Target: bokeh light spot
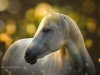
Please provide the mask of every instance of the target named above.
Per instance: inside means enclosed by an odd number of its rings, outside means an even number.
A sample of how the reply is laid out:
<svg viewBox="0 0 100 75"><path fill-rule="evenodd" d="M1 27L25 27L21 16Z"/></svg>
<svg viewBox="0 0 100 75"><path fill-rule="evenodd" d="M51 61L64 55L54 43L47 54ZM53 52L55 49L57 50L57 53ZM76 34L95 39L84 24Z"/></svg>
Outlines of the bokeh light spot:
<svg viewBox="0 0 100 75"><path fill-rule="evenodd" d="M36 32L36 28L34 24L30 24L26 25L26 30L28 34L32 35Z"/></svg>
<svg viewBox="0 0 100 75"><path fill-rule="evenodd" d="M0 36L0 41L7 43L6 44L6 46L9 46L12 42L13 41L12 38L5 33L1 33Z"/></svg>
<svg viewBox="0 0 100 75"><path fill-rule="evenodd" d="M14 34L16 31L16 26L14 21L13 20L7 24L6 27L6 33L10 35Z"/></svg>
<svg viewBox="0 0 100 75"><path fill-rule="evenodd" d="M82 7L83 8L83 12L87 14L92 14L95 10L96 7L94 2L91 0L84 0Z"/></svg>
<svg viewBox="0 0 100 75"><path fill-rule="evenodd" d="M46 12L50 6L49 4L45 3L41 3L37 5L34 12L35 18L40 21L46 14L45 10Z"/></svg>
<svg viewBox="0 0 100 75"><path fill-rule="evenodd" d="M86 41L85 39L85 44L87 48L89 48L93 45L93 41L91 39L87 39Z"/></svg>
<svg viewBox="0 0 100 75"><path fill-rule="evenodd" d="M100 63L100 58L98 58L98 62Z"/></svg>
<svg viewBox="0 0 100 75"><path fill-rule="evenodd" d="M34 10L32 9L30 9L26 12L25 17L27 20L32 21L34 20Z"/></svg>
<svg viewBox="0 0 100 75"><path fill-rule="evenodd" d="M0 0L0 11L3 11L7 9L9 5L9 0Z"/></svg>
<svg viewBox="0 0 100 75"><path fill-rule="evenodd" d="M93 18L89 18L87 21L86 26L87 30L92 33L95 32L96 28L96 22Z"/></svg>

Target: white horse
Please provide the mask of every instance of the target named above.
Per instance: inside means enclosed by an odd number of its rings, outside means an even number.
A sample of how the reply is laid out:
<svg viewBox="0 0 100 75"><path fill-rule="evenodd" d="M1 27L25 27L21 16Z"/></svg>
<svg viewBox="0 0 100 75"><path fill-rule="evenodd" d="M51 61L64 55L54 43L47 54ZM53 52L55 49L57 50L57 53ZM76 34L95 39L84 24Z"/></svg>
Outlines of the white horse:
<svg viewBox="0 0 100 75"><path fill-rule="evenodd" d="M74 21L69 17L65 15L58 13L53 12L45 16L42 20L36 33L35 34L34 38L28 38L19 40L10 46L10 47L6 52L4 55L1 66L2 70L2 75L95 75L95 69L92 61L85 47L82 35L81 34L79 29ZM32 65L33 64L35 65Z"/></svg>

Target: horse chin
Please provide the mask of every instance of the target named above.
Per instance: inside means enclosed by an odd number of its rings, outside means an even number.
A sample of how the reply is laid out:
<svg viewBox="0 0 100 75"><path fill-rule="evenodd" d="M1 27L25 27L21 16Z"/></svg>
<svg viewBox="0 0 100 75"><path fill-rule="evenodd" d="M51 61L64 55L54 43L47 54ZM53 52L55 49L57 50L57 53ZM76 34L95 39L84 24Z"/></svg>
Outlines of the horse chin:
<svg viewBox="0 0 100 75"><path fill-rule="evenodd" d="M25 58L25 60L26 62L31 64L32 65L37 63L37 58L32 58L34 59L29 58Z"/></svg>
<svg viewBox="0 0 100 75"><path fill-rule="evenodd" d="M37 63L37 59L35 59L29 62L31 65L32 65Z"/></svg>

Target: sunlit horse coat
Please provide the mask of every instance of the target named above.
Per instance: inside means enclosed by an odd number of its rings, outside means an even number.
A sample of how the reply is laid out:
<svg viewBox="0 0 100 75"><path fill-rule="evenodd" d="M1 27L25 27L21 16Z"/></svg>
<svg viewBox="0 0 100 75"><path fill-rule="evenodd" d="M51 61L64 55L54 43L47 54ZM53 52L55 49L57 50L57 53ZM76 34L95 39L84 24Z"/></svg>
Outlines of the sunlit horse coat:
<svg viewBox="0 0 100 75"><path fill-rule="evenodd" d="M9 48L4 55L2 62L1 69L2 67L2 75L36 75L95 75L95 71L93 63L85 47L82 35L81 34L79 29L74 21L69 17L65 15L57 13L50 13L49 15L45 16L40 24L40 25L34 37L35 38L30 38L22 39L17 41L9 47ZM55 26L52 28L58 27L61 29L55 33L59 33L60 33L61 30L63 32L59 38L63 37L64 35L64 45L59 48L58 50L50 51L52 52L45 54L45 52L42 56L38 57L36 64L30 65L30 64L26 62L24 57L25 55L25 51L29 51L27 50L30 46L31 45L32 47L31 41L35 42L37 40L33 41L39 34L43 32L41 30L44 29L49 23L49 26L53 25L55 23ZM54 40L51 44L58 44L58 41L53 39L50 39L53 37L49 37L49 39ZM53 34L57 39L58 37L56 37L56 34L55 35ZM55 21L54 23L50 23L54 21ZM40 47L40 44L39 46L36 47ZM51 49L54 48L53 46ZM61 41L60 45L62 43ZM34 52L36 52L35 49ZM46 25L43 25L44 24ZM40 29L40 32L39 31Z"/></svg>

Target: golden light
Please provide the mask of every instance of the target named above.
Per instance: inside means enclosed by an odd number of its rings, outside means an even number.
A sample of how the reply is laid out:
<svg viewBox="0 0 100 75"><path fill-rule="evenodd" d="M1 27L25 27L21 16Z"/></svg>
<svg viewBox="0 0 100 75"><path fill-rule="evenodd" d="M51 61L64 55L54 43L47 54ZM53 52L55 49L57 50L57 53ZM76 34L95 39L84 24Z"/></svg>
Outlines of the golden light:
<svg viewBox="0 0 100 75"><path fill-rule="evenodd" d="M94 2L91 0L84 0L82 7L83 8L83 12L88 13L86 14L90 14L94 12L96 7Z"/></svg>
<svg viewBox="0 0 100 75"><path fill-rule="evenodd" d="M56 7L52 7L51 10L54 10L52 11L60 13L60 9L59 11L60 8ZM49 9L50 9L50 8L49 7Z"/></svg>
<svg viewBox="0 0 100 75"><path fill-rule="evenodd" d="M25 18L30 21L33 21L34 19L34 9L29 9L25 14Z"/></svg>
<svg viewBox="0 0 100 75"><path fill-rule="evenodd" d="M98 58L98 62L100 63L100 58Z"/></svg>
<svg viewBox="0 0 100 75"><path fill-rule="evenodd" d="M8 47L12 42L13 41L10 36L9 36L5 33L1 33L0 36L0 41L1 41L5 42Z"/></svg>
<svg viewBox="0 0 100 75"><path fill-rule="evenodd" d="M26 25L26 30L28 34L32 35L36 32L36 28L34 24L30 24Z"/></svg>
<svg viewBox="0 0 100 75"><path fill-rule="evenodd" d="M41 20L47 13L46 12L50 6L49 4L45 3L41 3L37 5L34 12L34 15L37 20Z"/></svg>
<svg viewBox="0 0 100 75"><path fill-rule="evenodd" d="M93 41L91 39L87 39L86 41L85 39L85 44L87 48L89 48L93 45Z"/></svg>
<svg viewBox="0 0 100 75"><path fill-rule="evenodd" d="M68 15L69 16L77 22L80 20L80 15L74 11L70 11L67 13Z"/></svg>
<svg viewBox="0 0 100 75"><path fill-rule="evenodd" d="M96 23L95 19L91 18L90 17L87 21L86 26L87 30L92 33L95 32L96 28Z"/></svg>
<svg viewBox="0 0 100 75"><path fill-rule="evenodd" d="M11 21L13 22L8 23L6 26L6 33L10 35L14 34L16 31L16 27L15 22Z"/></svg>
<svg viewBox="0 0 100 75"><path fill-rule="evenodd" d="M4 11L8 8L9 4L9 0L0 0L0 11Z"/></svg>

